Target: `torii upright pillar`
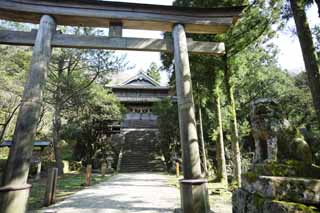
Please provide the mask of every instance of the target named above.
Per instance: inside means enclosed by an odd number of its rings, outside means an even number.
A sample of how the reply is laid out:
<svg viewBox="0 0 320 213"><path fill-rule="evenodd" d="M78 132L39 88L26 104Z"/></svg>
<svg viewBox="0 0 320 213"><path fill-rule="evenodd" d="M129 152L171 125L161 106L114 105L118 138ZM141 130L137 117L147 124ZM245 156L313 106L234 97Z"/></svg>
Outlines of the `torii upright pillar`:
<svg viewBox="0 0 320 213"><path fill-rule="evenodd" d="M183 24L175 24L172 31L174 47L174 55L176 79L176 85L178 101L179 119L180 135L182 147L183 167L184 179L180 181L181 199L182 213L208 213L210 210L208 199L208 195L207 180L201 178L201 168L198 141L194 102L193 98L191 77L188 54L186 35Z"/></svg>
<svg viewBox="0 0 320 213"><path fill-rule="evenodd" d="M26 211L27 201L30 187L27 183L30 161L32 154L33 142L41 109L42 99L42 95L47 76L48 66L51 55L51 41L56 28L55 20L51 16L43 15L41 19L34 47L28 80L26 82L22 99L22 104L18 116L13 139L13 144L10 151L5 174L4 173L3 185L0 189L0 194L1 198L0 209L1 213L22 213Z"/></svg>

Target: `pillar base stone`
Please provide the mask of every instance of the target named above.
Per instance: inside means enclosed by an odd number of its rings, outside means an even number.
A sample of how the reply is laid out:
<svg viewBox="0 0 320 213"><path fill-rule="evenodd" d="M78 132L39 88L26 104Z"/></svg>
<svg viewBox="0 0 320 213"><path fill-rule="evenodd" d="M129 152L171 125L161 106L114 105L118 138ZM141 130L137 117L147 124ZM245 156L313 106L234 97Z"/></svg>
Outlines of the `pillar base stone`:
<svg viewBox="0 0 320 213"><path fill-rule="evenodd" d="M181 201L182 213L209 213L210 209L208 197L208 183L206 179L184 179L180 180L180 185Z"/></svg>

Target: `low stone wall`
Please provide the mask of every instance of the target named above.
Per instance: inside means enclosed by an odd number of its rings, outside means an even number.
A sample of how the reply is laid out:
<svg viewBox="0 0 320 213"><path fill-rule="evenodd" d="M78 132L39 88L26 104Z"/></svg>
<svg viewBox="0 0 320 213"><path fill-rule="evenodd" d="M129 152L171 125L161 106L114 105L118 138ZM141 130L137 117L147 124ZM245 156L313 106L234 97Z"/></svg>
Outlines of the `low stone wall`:
<svg viewBox="0 0 320 213"><path fill-rule="evenodd" d="M263 197L256 193L251 193L241 188L236 190L233 194L232 199L233 209L233 213L315 213L320 211L316 207L304 205L305 204L291 202L283 201L276 200Z"/></svg>
<svg viewBox="0 0 320 213"><path fill-rule="evenodd" d="M258 176L253 173L247 173L242 176L243 182L242 187L235 191L232 198L233 208L233 213L270 213L268 212L277 213L309 213L319 212L320 196L320 180L316 179L299 178L289 177L262 176Z"/></svg>

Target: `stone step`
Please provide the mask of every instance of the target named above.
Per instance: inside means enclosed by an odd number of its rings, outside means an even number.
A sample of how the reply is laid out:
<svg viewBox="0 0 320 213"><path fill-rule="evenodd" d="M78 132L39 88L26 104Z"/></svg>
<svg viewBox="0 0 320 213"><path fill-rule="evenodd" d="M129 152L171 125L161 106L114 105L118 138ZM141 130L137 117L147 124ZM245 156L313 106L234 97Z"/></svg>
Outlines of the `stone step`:
<svg viewBox="0 0 320 213"><path fill-rule="evenodd" d="M163 162L157 158L159 155L159 151L157 135L156 131L149 131L147 130L143 131L136 131L128 132L125 137L125 143L123 146L123 154L121 163L120 172L128 172L151 171L163 171L165 167Z"/></svg>
<svg viewBox="0 0 320 213"><path fill-rule="evenodd" d="M126 169L121 169L120 172L142 172L146 171L155 172L163 172L166 170L163 168L137 168L139 169L134 168L130 169L132 168L124 168Z"/></svg>
<svg viewBox="0 0 320 213"><path fill-rule="evenodd" d="M129 163L131 164L127 163L123 165L130 166L142 167L147 166L153 166L164 165L164 163L160 162L156 163L145 163L141 164Z"/></svg>

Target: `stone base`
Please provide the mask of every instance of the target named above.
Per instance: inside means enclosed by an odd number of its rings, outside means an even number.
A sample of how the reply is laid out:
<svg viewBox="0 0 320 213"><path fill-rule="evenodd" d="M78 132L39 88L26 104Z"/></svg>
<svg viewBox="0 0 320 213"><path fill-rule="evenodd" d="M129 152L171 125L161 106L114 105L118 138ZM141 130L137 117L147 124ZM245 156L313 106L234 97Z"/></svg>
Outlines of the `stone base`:
<svg viewBox="0 0 320 213"><path fill-rule="evenodd" d="M203 179L194 179L190 180L184 179L180 181L181 202L182 212L183 213L209 213L210 209L208 197L208 185L207 180Z"/></svg>
<svg viewBox="0 0 320 213"><path fill-rule="evenodd" d="M263 197L270 199L281 200L285 201L301 203L309 205L316 205L320 203L320 180L316 179L285 177L263 176L257 176L253 173L245 173L242 177L242 188L248 192L252 193L256 193Z"/></svg>
<svg viewBox="0 0 320 213"><path fill-rule="evenodd" d="M243 189L237 189L233 194L232 199L233 213L290 213L315 213L320 211L314 206L309 206L299 203L288 202L275 200L262 197L256 193L251 193Z"/></svg>

